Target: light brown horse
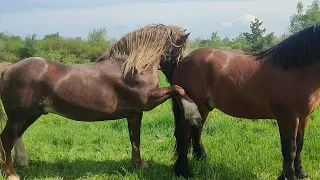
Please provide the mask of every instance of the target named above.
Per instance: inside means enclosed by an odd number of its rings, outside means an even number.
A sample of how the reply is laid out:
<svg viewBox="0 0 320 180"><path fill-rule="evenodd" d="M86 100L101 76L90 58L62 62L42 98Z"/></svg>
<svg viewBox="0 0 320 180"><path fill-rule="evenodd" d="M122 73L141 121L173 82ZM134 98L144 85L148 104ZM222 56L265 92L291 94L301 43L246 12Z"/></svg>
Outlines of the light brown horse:
<svg viewBox="0 0 320 180"><path fill-rule="evenodd" d="M31 57L11 65L1 63L0 67L2 76L0 86L2 102L8 118L6 125L1 134L1 140L4 151L4 158L5 163L3 169L9 179L20 179L13 167L11 157L11 150L17 137L21 137L25 130L43 114L54 113L77 121L100 121L127 118L132 150L132 166L145 168L146 164L140 156L140 128L143 111L148 111L175 95L179 96L190 113L186 113L187 118L199 121L201 117L195 104L186 95L183 89L176 85L159 89L158 82L158 68L161 62L166 61L172 63L178 61L187 50L188 34L183 30L175 26L161 25L150 25L130 33L125 36L112 46L110 50L94 65L82 66L71 66L38 57Z"/></svg>
<svg viewBox="0 0 320 180"><path fill-rule="evenodd" d="M277 119L281 140L283 163L283 170L278 179L284 179L293 180L298 178L302 179L308 177L301 164L301 153L303 145L304 134L309 115L313 112L319 101L320 95L320 23L307 28L293 35L272 47L259 53L249 54L234 53L215 49L203 48L195 50L185 57L172 72L167 72L166 74L172 85L178 85L185 89L190 98L197 104L204 123L209 112L215 108L229 115L236 117L252 119ZM201 131L186 122L181 113L187 110L180 106L179 97L173 97L173 108L176 121L176 127L175 132L177 147L177 159L175 163L175 173L184 177L190 177L191 175L188 165L187 156L188 148L192 144L195 155L199 158L206 158L206 153L203 145L201 142Z"/></svg>

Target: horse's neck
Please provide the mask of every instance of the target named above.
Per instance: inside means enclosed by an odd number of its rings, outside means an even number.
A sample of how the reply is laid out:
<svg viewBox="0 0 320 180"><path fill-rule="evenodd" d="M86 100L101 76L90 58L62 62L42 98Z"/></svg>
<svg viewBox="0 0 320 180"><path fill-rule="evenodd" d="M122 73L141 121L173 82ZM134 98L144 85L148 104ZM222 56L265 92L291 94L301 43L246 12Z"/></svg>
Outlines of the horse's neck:
<svg viewBox="0 0 320 180"><path fill-rule="evenodd" d="M159 62L154 62L146 69L139 75L135 75L135 73L133 76L135 80L141 82L141 84L145 84L147 86L157 86L159 83L158 72Z"/></svg>
<svg viewBox="0 0 320 180"><path fill-rule="evenodd" d="M97 62L94 66L100 67L99 66L103 67L112 65L113 66L119 66L121 69L121 67L124 63L125 62L125 58L118 58L114 59L107 59Z"/></svg>
<svg viewBox="0 0 320 180"><path fill-rule="evenodd" d="M131 81L141 81L142 83L153 84L158 84L159 81L158 76L158 69L160 62L160 60L154 62L146 69L139 75L129 72L125 75L123 75L122 67L123 63L124 65L125 59L118 59L114 60L106 60L96 63L94 66L98 68L102 73L106 74L110 74L110 73L116 76L123 78L124 82Z"/></svg>

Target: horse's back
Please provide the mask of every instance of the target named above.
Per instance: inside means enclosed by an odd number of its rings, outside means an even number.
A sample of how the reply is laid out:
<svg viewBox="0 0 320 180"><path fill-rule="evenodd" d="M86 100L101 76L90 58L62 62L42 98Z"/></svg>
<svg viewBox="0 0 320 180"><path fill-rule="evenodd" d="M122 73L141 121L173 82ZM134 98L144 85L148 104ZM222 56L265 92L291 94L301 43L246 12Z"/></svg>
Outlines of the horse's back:
<svg viewBox="0 0 320 180"><path fill-rule="evenodd" d="M39 57L30 57L25 59L24 59L14 64L10 67L6 73L7 77L10 77L10 79L14 79L17 81L30 81L30 80L34 81L39 80L39 81L47 74L49 70L54 71L56 71L56 73L66 71L69 69L69 66L58 62Z"/></svg>

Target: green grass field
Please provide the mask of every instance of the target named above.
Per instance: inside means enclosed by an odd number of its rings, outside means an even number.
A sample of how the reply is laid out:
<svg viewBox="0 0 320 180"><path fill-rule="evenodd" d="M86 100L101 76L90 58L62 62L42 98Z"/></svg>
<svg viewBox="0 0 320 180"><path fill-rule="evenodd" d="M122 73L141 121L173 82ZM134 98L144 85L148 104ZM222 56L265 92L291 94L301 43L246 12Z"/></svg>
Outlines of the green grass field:
<svg viewBox="0 0 320 180"><path fill-rule="evenodd" d="M89 123L72 121L56 115L49 115L43 116L25 132L24 137L28 154L30 167L27 169L16 167L17 172L22 179L144 179L152 180L157 179L180 179L173 176L172 168L175 138L173 134L174 124L170 100L150 111L145 113L142 121L141 138L141 152L143 157L147 162L150 168L142 169L132 169L130 165L131 149L126 120L110 121ZM197 162L190 153L190 165L195 179L213 179L226 180L233 179L237 180L266 179L275 180L279 174L282 166L282 160L279 135L276 121L272 120L267 121L261 120L253 121L234 118L224 114L216 109L210 115L204 127L203 139L208 155L208 162ZM320 110L313 113L307 128L305 138L305 144L302 156L304 169L308 172L312 179L320 179ZM167 86L162 75L160 85Z"/></svg>

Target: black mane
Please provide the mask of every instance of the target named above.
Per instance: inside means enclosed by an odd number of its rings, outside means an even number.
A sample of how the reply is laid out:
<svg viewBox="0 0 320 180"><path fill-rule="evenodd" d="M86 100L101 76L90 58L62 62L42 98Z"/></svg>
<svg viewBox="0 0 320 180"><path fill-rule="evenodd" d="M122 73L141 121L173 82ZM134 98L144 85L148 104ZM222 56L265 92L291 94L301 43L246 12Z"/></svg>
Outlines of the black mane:
<svg viewBox="0 0 320 180"><path fill-rule="evenodd" d="M317 23L306 28L292 35L286 39L270 48L262 51L255 54L257 61L266 57L273 63L271 64L281 67L285 69L294 68L303 68L306 66L314 64L320 62L320 23Z"/></svg>

